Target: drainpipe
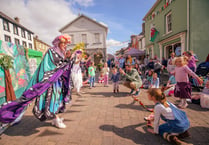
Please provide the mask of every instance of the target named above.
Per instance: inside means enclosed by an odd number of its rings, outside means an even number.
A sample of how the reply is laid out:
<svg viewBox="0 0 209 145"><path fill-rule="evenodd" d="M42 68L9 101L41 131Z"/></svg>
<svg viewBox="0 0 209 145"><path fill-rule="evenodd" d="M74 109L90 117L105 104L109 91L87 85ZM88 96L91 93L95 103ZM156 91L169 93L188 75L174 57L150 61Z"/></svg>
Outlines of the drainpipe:
<svg viewBox="0 0 209 145"><path fill-rule="evenodd" d="M190 21L189 23L190 19L190 0L187 0L187 52L189 49L189 42L190 28Z"/></svg>

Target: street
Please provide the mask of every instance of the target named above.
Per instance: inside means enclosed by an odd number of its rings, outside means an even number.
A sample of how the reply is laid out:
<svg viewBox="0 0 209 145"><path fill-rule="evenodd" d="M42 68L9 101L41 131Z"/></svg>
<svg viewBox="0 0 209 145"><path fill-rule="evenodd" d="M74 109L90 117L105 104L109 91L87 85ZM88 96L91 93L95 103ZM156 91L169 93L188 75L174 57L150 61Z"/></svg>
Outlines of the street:
<svg viewBox="0 0 209 145"><path fill-rule="evenodd" d="M52 126L50 122L41 122L34 117L32 113L33 104L29 107L21 122L5 131L1 136L0 143L2 145L133 145L137 144L144 145L166 145L170 144L160 137L161 136L154 135L146 131L147 128L144 119L150 113L141 107L137 102L133 102L133 99L129 96L127 96L129 90L120 84L120 93L115 95L112 91L112 86L110 83L108 88L100 84L97 84L95 88L89 89L87 85L81 90L85 92L81 97L74 94L72 104L67 106L66 112L60 115L64 118L64 122L68 127L65 129L59 129ZM184 109L189 117L191 125L190 132L192 137L185 140L188 143L196 145L209 145L209 113L207 109L202 109L199 105L189 104L188 108ZM153 107L153 104L147 99L146 90L142 89L142 93L140 95L140 100L149 107ZM169 101L176 103L176 98L172 97L168 97Z"/></svg>

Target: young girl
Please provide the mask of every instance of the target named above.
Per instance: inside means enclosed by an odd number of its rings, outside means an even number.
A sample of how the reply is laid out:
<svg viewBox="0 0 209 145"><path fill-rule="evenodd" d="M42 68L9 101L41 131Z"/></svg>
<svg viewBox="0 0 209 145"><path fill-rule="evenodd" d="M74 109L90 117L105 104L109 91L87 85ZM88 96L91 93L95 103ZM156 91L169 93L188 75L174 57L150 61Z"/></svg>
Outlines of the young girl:
<svg viewBox="0 0 209 145"><path fill-rule="evenodd" d="M82 57L82 51L80 50L76 50L76 59L74 64L73 65L71 72L72 74L71 73L73 84L77 92L77 96L78 94L80 97L81 93L80 95L80 90L83 85L82 70L81 72L80 64Z"/></svg>
<svg viewBox="0 0 209 145"><path fill-rule="evenodd" d="M111 79L113 82L113 92L116 93L116 90L118 94L119 92L119 78L120 74L121 73L117 72L117 68L113 68L112 72L113 72Z"/></svg>
<svg viewBox="0 0 209 145"><path fill-rule="evenodd" d="M162 93L160 89L154 88L150 88L148 91L148 99L154 102L155 103L154 112L154 129L152 129L148 128L148 131L154 134L160 134L163 138L167 140L173 144L181 144L185 143L178 139L188 137L190 136L187 130L189 129L190 123L188 120L188 119L185 112L179 109L173 104L167 101L165 96L164 93ZM165 123L160 125L159 126L160 118L165 121Z"/></svg>
<svg viewBox="0 0 209 145"><path fill-rule="evenodd" d="M89 68L88 69L88 73L90 80L89 78L90 82L90 90L93 86L94 88L95 79L95 75L96 67L94 66L94 62L91 62Z"/></svg>
<svg viewBox="0 0 209 145"><path fill-rule="evenodd" d="M146 74L146 77L143 81L143 88L146 89L150 88L151 84L151 82L153 74L153 70L149 70Z"/></svg>
<svg viewBox="0 0 209 145"><path fill-rule="evenodd" d="M175 87L174 94L175 97L179 97L181 100L178 106L181 108L186 108L188 105L186 99L191 99L191 93L192 89L191 88L191 84L190 84L188 75L189 75L195 78L201 85L203 82L203 80L195 74L192 70L188 68L186 61L187 60L183 57L177 57L174 62L176 66L174 71L171 73L175 74L176 81L177 83Z"/></svg>
<svg viewBox="0 0 209 145"><path fill-rule="evenodd" d="M169 78L169 79L166 85L161 88L161 91L164 92L165 95L168 96L169 96L174 93L175 86L176 84L176 80L174 75L171 75Z"/></svg>
<svg viewBox="0 0 209 145"><path fill-rule="evenodd" d="M108 63L104 63L104 68L103 66L102 71L104 75L104 86L107 87L108 85L108 80L109 72L109 68L107 64Z"/></svg>
<svg viewBox="0 0 209 145"><path fill-rule="evenodd" d="M151 86L149 87L154 88L159 88L159 83L160 83L157 73L153 73L153 76L151 82Z"/></svg>
<svg viewBox="0 0 209 145"><path fill-rule="evenodd" d="M103 72L100 72L100 76L98 78L98 83L102 83L100 84L104 83L104 77Z"/></svg>

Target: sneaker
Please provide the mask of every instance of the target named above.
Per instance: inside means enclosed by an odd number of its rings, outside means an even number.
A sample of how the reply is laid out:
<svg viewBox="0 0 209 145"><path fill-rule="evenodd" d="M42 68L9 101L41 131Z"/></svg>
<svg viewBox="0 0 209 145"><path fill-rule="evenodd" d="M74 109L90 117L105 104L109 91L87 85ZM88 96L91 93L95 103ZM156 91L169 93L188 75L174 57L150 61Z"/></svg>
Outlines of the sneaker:
<svg viewBox="0 0 209 145"><path fill-rule="evenodd" d="M191 136L189 132L186 130L186 131L182 133L177 136L179 139L183 139Z"/></svg>
<svg viewBox="0 0 209 145"><path fill-rule="evenodd" d="M134 90L133 88L129 94L131 94L132 95L134 91Z"/></svg>
<svg viewBox="0 0 209 145"><path fill-rule="evenodd" d="M114 93L116 93L115 89L113 92Z"/></svg>
<svg viewBox="0 0 209 145"><path fill-rule="evenodd" d="M138 96L139 95L139 91L136 91L135 96Z"/></svg>
<svg viewBox="0 0 209 145"><path fill-rule="evenodd" d="M66 128L66 125L64 124L60 118L56 118L52 120L52 125L57 127L58 128L62 128L60 129Z"/></svg>
<svg viewBox="0 0 209 145"><path fill-rule="evenodd" d="M188 104L186 103L185 103L180 106L179 104L179 108L183 109L187 108Z"/></svg>

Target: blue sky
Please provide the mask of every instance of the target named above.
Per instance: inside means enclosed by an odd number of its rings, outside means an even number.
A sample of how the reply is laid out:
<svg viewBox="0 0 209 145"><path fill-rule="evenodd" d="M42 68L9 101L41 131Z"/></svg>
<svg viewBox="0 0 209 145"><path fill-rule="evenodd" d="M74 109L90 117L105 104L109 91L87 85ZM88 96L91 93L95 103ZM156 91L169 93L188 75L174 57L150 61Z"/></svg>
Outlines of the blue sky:
<svg viewBox="0 0 209 145"><path fill-rule="evenodd" d="M109 30L107 38L107 40L114 40L113 43L118 41L120 42L124 42L128 40L130 40L130 36L133 34L139 34L142 30L143 17L144 17L149 10L153 5L156 0L103 0L96 0L92 6L86 7L80 7L78 4L77 7L81 9L81 13L85 14L90 17L94 18L98 21L101 21L108 25ZM116 46L112 45L108 46L108 52L110 53L114 53L116 49L117 50L124 46L127 46L127 43L121 43L121 45Z"/></svg>
<svg viewBox="0 0 209 145"><path fill-rule="evenodd" d="M152 7L156 0L1 0L0 10L12 18L16 17L20 17L20 23L31 30L36 35L43 41L51 45L51 43L56 36L60 34L58 30L73 20L77 17L80 9L80 13L105 24L108 26L107 47L107 52L113 54L117 50L123 47L126 47L128 43L122 43L129 40L132 34L139 34L142 30L142 26L143 18L149 10Z"/></svg>

